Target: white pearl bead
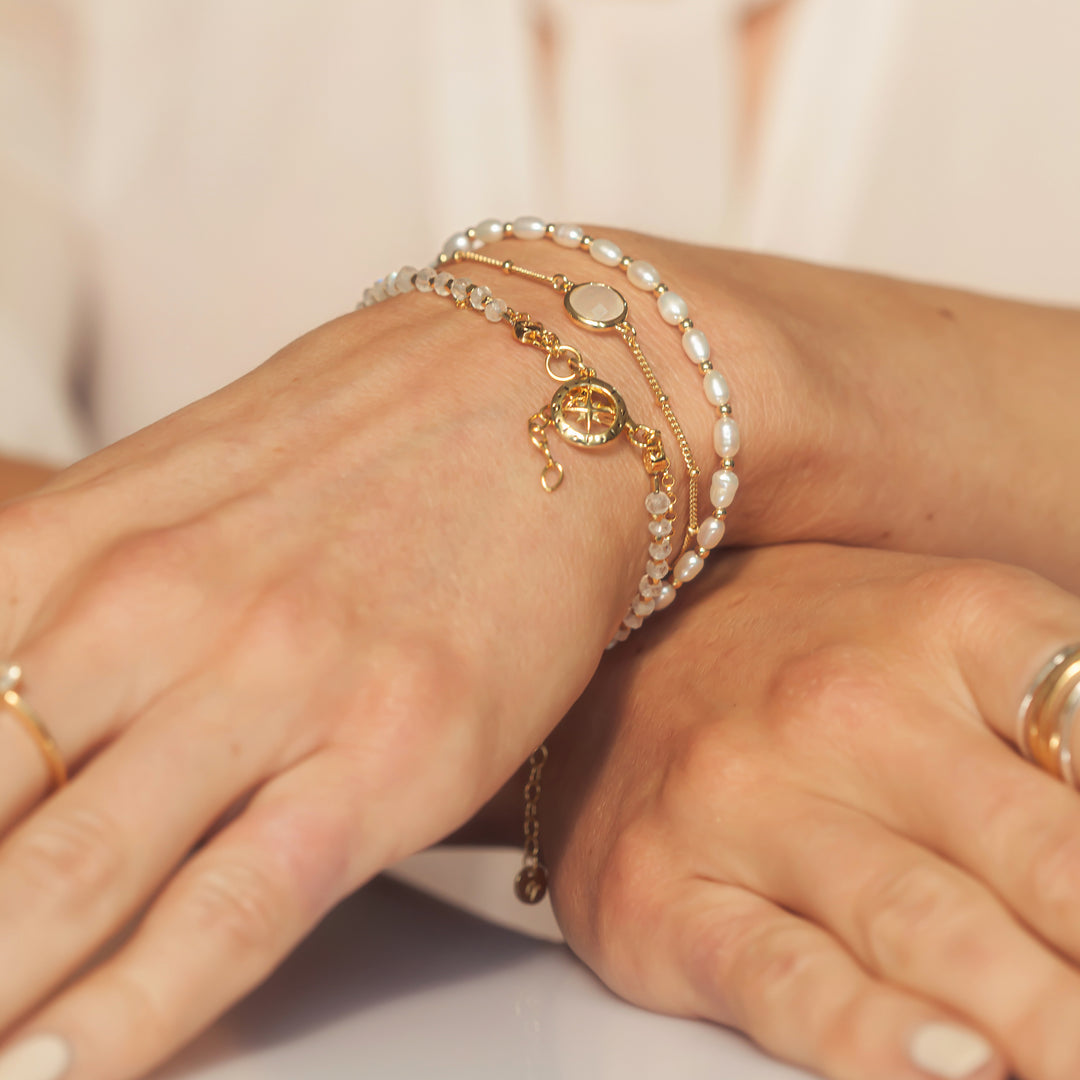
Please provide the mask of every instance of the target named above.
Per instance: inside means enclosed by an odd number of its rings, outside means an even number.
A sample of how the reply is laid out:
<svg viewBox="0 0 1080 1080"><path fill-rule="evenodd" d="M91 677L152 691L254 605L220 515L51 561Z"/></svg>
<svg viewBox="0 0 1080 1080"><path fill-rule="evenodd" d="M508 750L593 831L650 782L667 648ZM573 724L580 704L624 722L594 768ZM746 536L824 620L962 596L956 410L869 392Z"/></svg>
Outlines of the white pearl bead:
<svg viewBox="0 0 1080 1080"><path fill-rule="evenodd" d="M482 310L487 299L492 296L491 290L487 286L482 285L475 287L469 297L469 300L472 307L477 310Z"/></svg>
<svg viewBox="0 0 1080 1080"><path fill-rule="evenodd" d="M546 223L539 217L531 215L517 217L512 223L513 235L520 239L541 239L546 233Z"/></svg>
<svg viewBox="0 0 1080 1080"><path fill-rule="evenodd" d="M694 551L690 550L684 553L676 564L674 573L677 581L684 583L691 581L700 573L704 566L704 560Z"/></svg>
<svg viewBox="0 0 1080 1080"><path fill-rule="evenodd" d="M502 319L506 312L507 306L504 301L497 299L493 299L487 303L484 309L484 313L487 320L493 323L497 323Z"/></svg>
<svg viewBox="0 0 1080 1080"><path fill-rule="evenodd" d="M719 470L713 474L710 489L710 496L712 504L718 509L723 509L731 504L735 496L739 483L738 478L732 470Z"/></svg>
<svg viewBox="0 0 1080 1080"><path fill-rule="evenodd" d="M404 266L397 271L396 280L396 289L399 294L412 291L414 287L412 279L416 273L416 269L411 266Z"/></svg>
<svg viewBox="0 0 1080 1080"><path fill-rule="evenodd" d="M417 271L416 278L416 287L418 291L425 292L431 292L435 276L435 271L430 267L424 267Z"/></svg>
<svg viewBox="0 0 1080 1080"><path fill-rule="evenodd" d="M603 265L611 267L617 266L623 258L622 250L612 241L605 239L595 239L589 247L590 253L595 260Z"/></svg>
<svg viewBox="0 0 1080 1080"><path fill-rule="evenodd" d="M440 296L446 297L450 295L450 288L453 281L453 275L447 272L441 272L435 275L433 283L433 288L436 294Z"/></svg>
<svg viewBox="0 0 1080 1080"><path fill-rule="evenodd" d="M653 492L648 495L645 500L645 508L650 515L659 516L666 514L671 507L672 503L670 498L666 493L662 492Z"/></svg>
<svg viewBox="0 0 1080 1080"><path fill-rule="evenodd" d="M504 224L500 221L488 218L479 223L474 230L477 240L484 244L496 242L504 238L505 234Z"/></svg>
<svg viewBox="0 0 1080 1080"><path fill-rule="evenodd" d="M470 240L465 232L458 232L448 238L443 247L442 252L449 257L452 257L456 252L469 250L471 246Z"/></svg>
<svg viewBox="0 0 1080 1080"><path fill-rule="evenodd" d="M623 618L623 625L631 630L640 628L644 622L641 617L632 612Z"/></svg>
<svg viewBox="0 0 1080 1080"><path fill-rule="evenodd" d="M670 324L676 325L689 317L689 309L683 298L674 292L668 291L661 295L656 302L662 318Z"/></svg>
<svg viewBox="0 0 1080 1080"><path fill-rule="evenodd" d="M697 535L697 541L704 550L712 550L720 543L726 530L726 522L722 519L710 516L700 523Z"/></svg>
<svg viewBox="0 0 1080 1080"><path fill-rule="evenodd" d="M652 264L643 260L634 260L627 269L627 275L631 284L644 291L652 291L660 282L660 275Z"/></svg>
<svg viewBox="0 0 1080 1080"><path fill-rule="evenodd" d="M633 613L643 618L652 614L655 609L655 599L640 597L633 602L632 607Z"/></svg>
<svg viewBox="0 0 1080 1080"><path fill-rule="evenodd" d="M705 396L709 403L718 407L729 403L730 389L724 376L717 371L711 370L704 375L703 384Z"/></svg>
<svg viewBox="0 0 1080 1080"><path fill-rule="evenodd" d="M684 351L689 359L695 363L700 364L708 360L711 354L711 349L707 338L702 330L694 328L684 333L682 340Z"/></svg>
<svg viewBox="0 0 1080 1080"><path fill-rule="evenodd" d="M556 225L553 235L554 241L561 246L569 248L578 247L585 234L584 229L579 225L567 223L561 223Z"/></svg>
<svg viewBox="0 0 1080 1080"><path fill-rule="evenodd" d="M670 584L664 584L661 588L655 602L655 610L660 611L670 606L676 598L677 593L674 587Z"/></svg>
<svg viewBox="0 0 1080 1080"><path fill-rule="evenodd" d="M728 416L723 416L716 421L713 434L715 451L723 459L730 459L734 457L740 448L740 435L738 427L734 420Z"/></svg>

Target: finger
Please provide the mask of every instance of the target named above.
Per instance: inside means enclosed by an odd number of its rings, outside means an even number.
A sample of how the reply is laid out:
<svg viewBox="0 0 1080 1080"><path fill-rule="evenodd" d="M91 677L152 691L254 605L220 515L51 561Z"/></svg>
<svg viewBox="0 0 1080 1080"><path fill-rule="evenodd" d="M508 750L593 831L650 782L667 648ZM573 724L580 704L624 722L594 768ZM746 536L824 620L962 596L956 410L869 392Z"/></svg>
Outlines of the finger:
<svg viewBox="0 0 1080 1080"><path fill-rule="evenodd" d="M886 824L965 869L999 895L1012 911L1056 948L1080 961L1080 802L1073 791L1019 757L992 734L972 730L963 718L950 719L929 705L908 722L932 730L933 752L927 752L928 742L921 738L892 740L888 767L873 777L874 802Z"/></svg>
<svg viewBox="0 0 1080 1080"><path fill-rule="evenodd" d="M962 1015L981 1031L992 1032L1000 1048L1020 1074L1032 1080L1064 1080L1080 1071L1080 1050L1071 1025L1080 1011L1080 979L1074 969L1017 923L989 891L958 868L865 817L824 803L801 819L807 824L797 835L761 821L760 828L772 830L769 846L774 858L757 862L757 880L739 882L829 929L871 973Z"/></svg>
<svg viewBox="0 0 1080 1080"><path fill-rule="evenodd" d="M46 1080L124 1080L142 1075L198 1032L266 976L325 912L359 881L353 856L356 815L352 776L335 761L318 755L263 787L242 814L186 864L154 904L131 939L117 953L53 1001L0 1050L0 1076L9 1055L49 1054L58 1068Z"/></svg>
<svg viewBox="0 0 1080 1080"><path fill-rule="evenodd" d="M97 561L77 588L42 608L30 635L17 644L15 656L24 673L20 690L43 719L72 774L85 759L155 701L185 673L205 665L239 634L239 624L252 607L252 585L241 567L230 581L215 566L206 526L198 523L184 528L139 535L117 543ZM26 739L0 775L0 835L49 791L49 779L41 757L27 753ZM0 715L1 749L14 745L11 718ZM206 610L211 586L215 596L215 615L208 619ZM191 631L191 627L213 626L212 632Z"/></svg>
<svg viewBox="0 0 1080 1080"><path fill-rule="evenodd" d="M1060 648L1080 642L1080 599L1021 569L976 563L954 568L948 573L945 602L960 614L948 622L952 629L951 641L970 700L991 728L1013 745L1018 745L1018 715L1021 702L1040 670Z"/></svg>
<svg viewBox="0 0 1080 1080"><path fill-rule="evenodd" d="M244 708L259 709L260 720L240 742L231 731L238 707L234 689L208 676L180 687L92 762L70 785L45 803L0 845L0 971L0 1030L44 996L126 922L222 813L280 764L278 748L294 705L280 694L243 702Z"/></svg>
<svg viewBox="0 0 1080 1080"><path fill-rule="evenodd" d="M997 1080L1005 1075L1007 1066L988 1040L948 1011L868 975L835 939L818 927L741 888L698 881L678 909L678 939L675 949L655 956L654 963L668 967L673 958L686 974L695 997L692 1007L701 1017L739 1028L771 1054L834 1080L914 1080L927 1076L975 1080Z"/></svg>

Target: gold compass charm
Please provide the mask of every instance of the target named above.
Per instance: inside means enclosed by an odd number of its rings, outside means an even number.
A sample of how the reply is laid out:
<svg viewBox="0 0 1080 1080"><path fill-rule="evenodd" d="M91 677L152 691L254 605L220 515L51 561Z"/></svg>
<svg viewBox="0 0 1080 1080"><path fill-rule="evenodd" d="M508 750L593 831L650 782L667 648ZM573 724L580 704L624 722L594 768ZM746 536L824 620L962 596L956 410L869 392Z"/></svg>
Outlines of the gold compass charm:
<svg viewBox="0 0 1080 1080"><path fill-rule="evenodd" d="M568 383L559 388L551 401L551 420L561 437L571 444L589 448L601 446L618 437L627 423L628 413L622 398L612 386L596 378L585 378Z"/></svg>

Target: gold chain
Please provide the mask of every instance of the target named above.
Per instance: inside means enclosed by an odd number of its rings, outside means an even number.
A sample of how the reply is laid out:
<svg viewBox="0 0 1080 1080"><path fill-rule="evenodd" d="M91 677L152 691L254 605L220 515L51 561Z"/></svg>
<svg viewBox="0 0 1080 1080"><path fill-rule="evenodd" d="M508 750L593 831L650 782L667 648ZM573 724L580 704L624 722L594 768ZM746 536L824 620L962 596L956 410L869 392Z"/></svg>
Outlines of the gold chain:
<svg viewBox="0 0 1080 1080"><path fill-rule="evenodd" d="M689 483L687 528L679 555L688 550L698 531L699 469L684 432L671 406L669 397L652 368L639 343L636 328L628 322L623 322L616 329L637 363L678 444L687 470ZM457 251L450 261L469 261L497 268L509 275L514 275L545 284L564 295L577 284L562 273L551 275L524 267L510 259L499 259L474 251ZM508 310L507 317L521 318ZM554 340L559 341L551 331L546 331ZM520 340L525 340L518 331L515 325Z"/></svg>
<svg viewBox="0 0 1080 1080"><path fill-rule="evenodd" d="M541 791L541 775L548 758L547 744L542 744L529 758L529 776L524 788L525 811L524 816L524 840L522 868L515 877L514 883L515 893L519 900L528 904L538 903L546 894L548 882L548 871L540 858L539 802Z"/></svg>

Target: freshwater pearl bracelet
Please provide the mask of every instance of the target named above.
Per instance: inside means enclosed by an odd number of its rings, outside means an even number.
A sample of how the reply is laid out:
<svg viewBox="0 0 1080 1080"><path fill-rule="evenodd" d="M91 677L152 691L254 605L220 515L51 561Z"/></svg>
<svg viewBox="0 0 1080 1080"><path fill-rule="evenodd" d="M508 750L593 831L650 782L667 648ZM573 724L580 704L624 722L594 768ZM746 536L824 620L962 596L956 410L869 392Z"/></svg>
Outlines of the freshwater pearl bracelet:
<svg viewBox="0 0 1080 1080"><path fill-rule="evenodd" d="M626 638L632 629L639 628L650 614L667 606L675 598L674 586L663 580L669 572L670 539L676 510L675 483L659 432L633 421L621 396L612 386L600 380L593 369L585 365L578 350L562 343L552 331L494 296L489 288L432 267L417 268L405 266L366 289L357 307L366 307L414 289L450 298L458 308L479 311L492 323L506 322L519 342L544 351L547 374L560 385L549 405L529 418L529 436L546 461L540 480L545 491L552 493L563 481L563 467L552 458L546 432L550 426L569 444L587 448L602 446L623 434L640 451L652 488L644 502L649 518L649 558L636 595L611 645ZM566 368L566 374L555 370L560 364Z"/></svg>
<svg viewBox="0 0 1080 1080"><path fill-rule="evenodd" d="M714 511L696 528L688 527L689 539L696 542L696 550L689 550L685 543L673 576L675 590L699 575L709 553L720 543L725 533L727 511L734 499L739 483L733 462L740 445L740 433L732 415L729 386L723 375L712 367L710 345L704 332L694 326L686 301L666 285L652 263L625 255L613 241L589 236L581 226L568 223L553 224L535 216L523 216L506 223L491 218L448 239L436 261L439 265L493 242L508 238L527 240L550 239L564 248L587 251L600 266L621 268L634 288L654 294L662 319L681 330L683 352L702 374L704 398L716 411L713 440L721 465L712 475L709 494ZM610 290L625 306L625 299L614 289L601 283L587 282L578 287ZM617 328L623 321L594 320L594 329ZM695 516L696 476L691 476L691 517ZM597 302L602 306L608 301L613 312L619 303L597 295ZM672 593L663 606L675 599ZM587 326L587 319L577 318Z"/></svg>

